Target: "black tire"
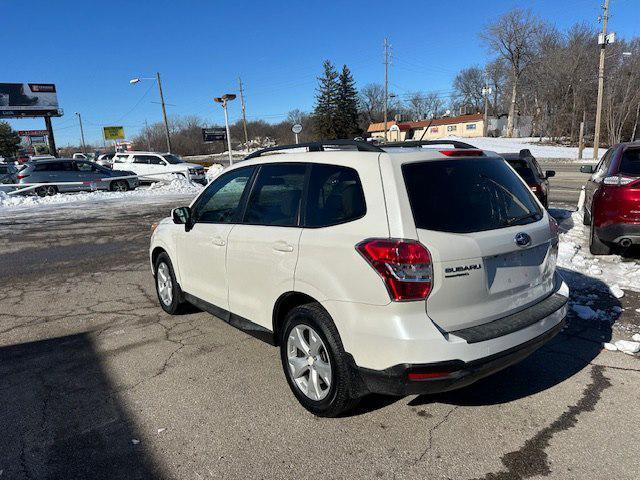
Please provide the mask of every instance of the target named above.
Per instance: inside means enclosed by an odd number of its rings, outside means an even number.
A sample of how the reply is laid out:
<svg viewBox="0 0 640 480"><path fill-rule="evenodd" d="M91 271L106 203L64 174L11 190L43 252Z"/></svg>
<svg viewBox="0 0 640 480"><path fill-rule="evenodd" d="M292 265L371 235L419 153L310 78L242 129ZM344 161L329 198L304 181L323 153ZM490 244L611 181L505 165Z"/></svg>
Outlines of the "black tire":
<svg viewBox="0 0 640 480"><path fill-rule="evenodd" d="M590 236L589 247L591 254L596 255L607 255L611 254L611 247L600 240L595 229L595 227L592 222L590 230Z"/></svg>
<svg viewBox="0 0 640 480"><path fill-rule="evenodd" d="M172 315L180 314L186 305L183 294L176 280L174 270L169 256L163 251L157 258L155 262L154 269L155 275L154 275L156 291L160 305L164 311ZM171 302L166 302L162 297L159 285L159 272L161 268L161 265L166 265L171 281Z"/></svg>
<svg viewBox="0 0 640 480"><path fill-rule="evenodd" d="M583 206L583 225L587 225L587 226L591 224L591 218L586 208L586 207Z"/></svg>
<svg viewBox="0 0 640 480"><path fill-rule="evenodd" d="M337 329L328 313L316 302L293 308L286 316L280 340L280 351L283 370L288 383L293 393L304 408L315 415L323 417L335 417L355 407L359 401L359 397L355 392L355 384L354 373L345 352ZM320 337L326 348L329 360L332 378L328 394L322 400L313 400L304 394L295 382L288 363L287 348L288 339L291 332L295 327L301 325L311 327Z"/></svg>
<svg viewBox="0 0 640 480"><path fill-rule="evenodd" d="M130 188L128 182L125 180L115 180L110 183L110 190L113 191L128 191Z"/></svg>
<svg viewBox="0 0 640 480"><path fill-rule="evenodd" d="M54 185L44 185L46 186L41 186L36 188L35 191L38 196L43 197L56 195L58 192L58 188Z"/></svg>

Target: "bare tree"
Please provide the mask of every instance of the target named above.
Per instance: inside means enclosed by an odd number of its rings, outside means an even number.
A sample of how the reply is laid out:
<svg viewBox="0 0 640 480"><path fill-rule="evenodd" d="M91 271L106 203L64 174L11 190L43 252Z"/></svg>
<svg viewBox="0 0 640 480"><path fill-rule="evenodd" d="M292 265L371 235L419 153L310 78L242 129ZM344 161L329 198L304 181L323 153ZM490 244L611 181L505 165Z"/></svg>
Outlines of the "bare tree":
<svg viewBox="0 0 640 480"><path fill-rule="evenodd" d="M425 118L428 112L428 99L423 93L419 92L413 92L406 101L407 105L407 109L409 114L413 120L421 120Z"/></svg>
<svg viewBox="0 0 640 480"><path fill-rule="evenodd" d="M483 107L484 98L482 92L485 82L483 70L476 66L462 69L456 76L453 81L454 99L454 108L461 106L469 106L476 111L480 111Z"/></svg>
<svg viewBox="0 0 640 480"><path fill-rule="evenodd" d="M381 84L373 83L365 86L360 90L359 99L361 109L361 113L366 123L379 122L383 120L384 102L384 88Z"/></svg>
<svg viewBox="0 0 640 480"><path fill-rule="evenodd" d="M507 136L512 138L514 127L514 118L516 114L516 108L519 82L523 74L535 59L538 51L538 44L539 36L543 28L543 23L528 10L514 9L502 15L493 23L488 25L480 35L481 38L491 52L495 53L499 58L503 58L509 64L511 79L511 99L507 124Z"/></svg>

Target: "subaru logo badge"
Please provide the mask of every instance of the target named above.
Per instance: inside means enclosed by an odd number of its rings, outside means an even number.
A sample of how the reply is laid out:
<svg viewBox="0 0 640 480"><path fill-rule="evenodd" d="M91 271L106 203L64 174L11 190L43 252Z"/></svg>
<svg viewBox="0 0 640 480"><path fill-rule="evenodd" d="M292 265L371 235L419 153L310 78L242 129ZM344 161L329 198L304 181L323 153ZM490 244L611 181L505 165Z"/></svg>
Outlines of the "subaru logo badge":
<svg viewBox="0 0 640 480"><path fill-rule="evenodd" d="M515 236L514 240L517 245L521 247L525 247L529 245L531 242L531 238L528 234L523 232L518 232Z"/></svg>

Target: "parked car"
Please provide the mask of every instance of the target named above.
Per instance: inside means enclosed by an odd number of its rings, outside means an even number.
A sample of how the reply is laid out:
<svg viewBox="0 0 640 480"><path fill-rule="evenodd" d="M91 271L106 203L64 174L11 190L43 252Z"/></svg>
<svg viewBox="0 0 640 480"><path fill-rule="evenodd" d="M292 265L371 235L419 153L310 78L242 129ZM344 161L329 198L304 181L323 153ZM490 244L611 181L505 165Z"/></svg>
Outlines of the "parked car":
<svg viewBox="0 0 640 480"><path fill-rule="evenodd" d="M29 155L25 154L18 154L18 155L16 158L17 163L22 164L26 163L31 160L31 157Z"/></svg>
<svg viewBox="0 0 640 480"><path fill-rule="evenodd" d="M184 178L204 185L207 183L205 175L205 170L203 166L185 162L180 158L172 154L165 153L143 152L125 152L115 154L113 161L114 168L122 166L122 167L135 172L140 175L141 180L154 182L164 180L171 180L175 178Z"/></svg>
<svg viewBox="0 0 640 480"><path fill-rule="evenodd" d="M618 245L624 248L640 243L640 142L620 143L608 150L596 166L584 165L580 167L580 172L592 174L585 186L585 194L583 224L590 225L589 244L591 253L595 255L611 254L612 246Z"/></svg>
<svg viewBox="0 0 640 480"><path fill-rule="evenodd" d="M108 153L102 154L97 157L96 162L100 165L107 168L112 168L113 164L113 158L115 154L115 152L112 152Z"/></svg>
<svg viewBox="0 0 640 480"><path fill-rule="evenodd" d="M535 158L528 149L523 149L516 153L499 153L527 184L546 209L548 206L549 184L548 179L554 176L556 172L552 170L543 171Z"/></svg>
<svg viewBox="0 0 640 480"><path fill-rule="evenodd" d="M12 164L8 163L0 163L0 184L12 184L16 182L16 177L17 167Z"/></svg>
<svg viewBox="0 0 640 480"><path fill-rule="evenodd" d="M17 175L18 183L24 184L45 183L50 183L51 185L38 186L34 191L39 196L55 195L56 193L96 190L126 191L137 187L139 183L137 178L118 178L136 174L130 171L111 170L87 160L60 159L42 160L29 162ZM59 182L83 182L83 185L60 185Z"/></svg>
<svg viewBox="0 0 640 480"><path fill-rule="evenodd" d="M352 407L364 395L371 392L394 395L419 394L457 389L521 360L557 334L564 324L569 290L555 270L558 247L557 224L501 156L475 149L427 149L405 153L389 153L371 144L346 140L269 148L246 156L246 160L225 170L187 207L177 208L156 226L150 242L150 260L160 304L167 313L176 314L188 302L253 335L279 347L284 374L294 395L305 408L317 415L334 416ZM295 150L285 155L268 155L288 148Z"/></svg>

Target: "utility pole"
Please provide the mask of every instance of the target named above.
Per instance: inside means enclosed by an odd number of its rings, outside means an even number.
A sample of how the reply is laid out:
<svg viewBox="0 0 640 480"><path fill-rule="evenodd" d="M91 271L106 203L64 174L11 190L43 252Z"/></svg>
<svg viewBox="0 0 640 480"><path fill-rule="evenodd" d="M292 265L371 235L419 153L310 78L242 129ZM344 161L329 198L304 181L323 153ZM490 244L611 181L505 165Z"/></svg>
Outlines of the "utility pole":
<svg viewBox="0 0 640 480"><path fill-rule="evenodd" d="M224 111L225 118L226 134L227 138L228 152L229 161L230 165L233 165L233 161L231 145L230 132L228 117L227 106L228 101L232 101L236 98L236 94L225 94L221 97L215 97L213 102L220 103Z"/></svg>
<svg viewBox="0 0 640 480"><path fill-rule="evenodd" d="M482 94L484 97L484 105L483 128L483 137L487 137L488 127L488 97L492 92L491 88L486 85L486 82L484 87L482 89Z"/></svg>
<svg viewBox="0 0 640 480"><path fill-rule="evenodd" d="M243 85L240 77L238 77L239 86L239 90L241 102L242 115L243 121L243 125L245 141L245 148L248 152L248 138L246 118L245 105L243 93Z"/></svg>
<svg viewBox="0 0 640 480"><path fill-rule="evenodd" d="M156 75L158 85L161 103L164 122L166 138L167 148L168 153L171 153L171 143L168 123L165 105L162 87L159 71Z"/></svg>
<svg viewBox="0 0 640 480"><path fill-rule="evenodd" d="M145 119L145 132L146 136L147 146L148 151L151 151L150 134L147 119Z"/></svg>
<svg viewBox="0 0 640 480"><path fill-rule="evenodd" d="M48 134L49 153L56 158L58 155L57 149L56 147L54 135L51 121L51 117L45 115L45 123Z"/></svg>
<svg viewBox="0 0 640 480"><path fill-rule="evenodd" d="M605 50L607 42L607 27L609 12L609 0L605 0L605 3L603 7L602 26L602 32L599 36L600 52L599 65L598 82L597 103L594 134L593 159L598 160L599 158L598 153L600 137L601 114L603 98L604 82L605 56Z"/></svg>
<svg viewBox="0 0 640 480"><path fill-rule="evenodd" d="M78 111L74 113L78 116L80 129L81 134L82 150L85 155L86 155L86 149L82 120L81 115Z"/></svg>
<svg viewBox="0 0 640 480"><path fill-rule="evenodd" d="M388 77L389 55L389 45L388 40L385 36L384 43L384 59L385 71L384 94L384 138L386 142L388 139L387 122L388 124Z"/></svg>
<svg viewBox="0 0 640 480"><path fill-rule="evenodd" d="M585 147L584 138L584 131L586 116L586 111L583 111L583 118L581 124L580 122L579 135L578 157L578 159L582 159L583 155L583 151Z"/></svg>

